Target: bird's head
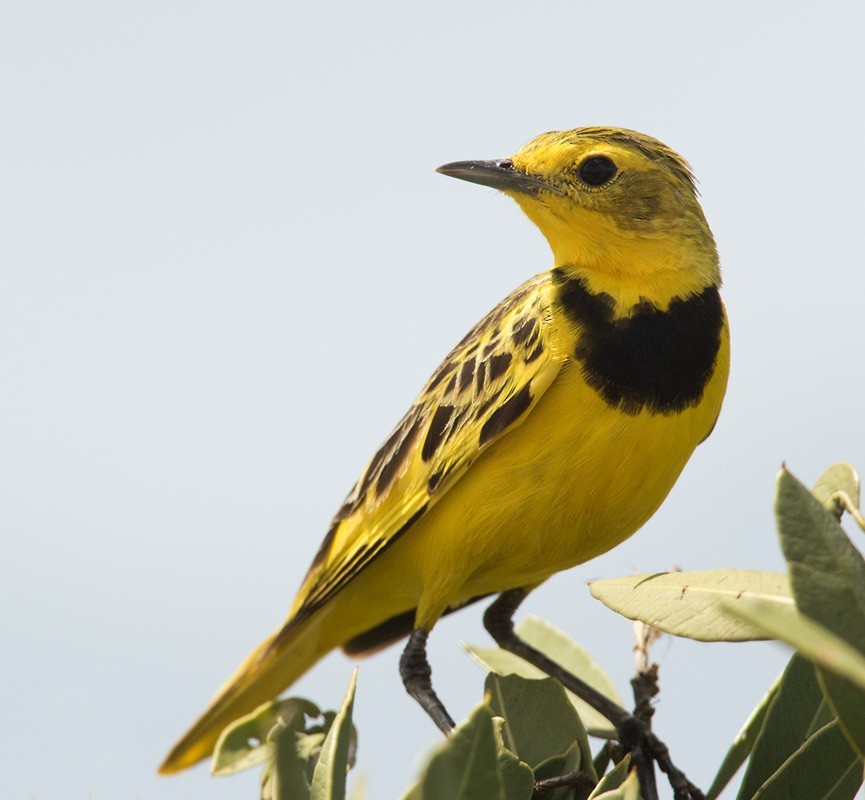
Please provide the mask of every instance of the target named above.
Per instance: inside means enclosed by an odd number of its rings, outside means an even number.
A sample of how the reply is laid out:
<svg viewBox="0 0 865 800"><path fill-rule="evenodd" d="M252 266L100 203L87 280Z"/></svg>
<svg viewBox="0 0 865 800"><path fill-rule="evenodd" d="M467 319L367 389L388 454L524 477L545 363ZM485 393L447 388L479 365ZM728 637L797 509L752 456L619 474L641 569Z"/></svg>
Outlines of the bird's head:
<svg viewBox="0 0 865 800"><path fill-rule="evenodd" d="M453 162L437 169L441 173L498 189L512 197L546 237L553 251L556 266L573 265L610 280L663 281L666 272L677 273L677 283L685 272L694 275L696 286L719 282L717 256L712 236L698 201L693 177L687 163L671 149L652 137L625 129L594 127L544 133L507 158L498 160Z"/></svg>

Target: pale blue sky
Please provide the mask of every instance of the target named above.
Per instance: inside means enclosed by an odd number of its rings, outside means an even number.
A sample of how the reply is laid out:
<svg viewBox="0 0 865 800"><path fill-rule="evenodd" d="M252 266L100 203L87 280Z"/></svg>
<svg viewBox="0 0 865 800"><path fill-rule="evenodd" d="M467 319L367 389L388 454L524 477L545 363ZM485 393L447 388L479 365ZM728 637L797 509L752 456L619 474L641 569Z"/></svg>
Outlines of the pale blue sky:
<svg viewBox="0 0 865 800"><path fill-rule="evenodd" d="M257 774L213 781L204 767L168 780L153 773L163 754L246 653L281 620L332 515L363 465L447 350L510 289L551 263L546 243L508 198L434 174L443 161L506 156L542 131L591 124L623 125L656 135L692 161L721 254L733 341L733 366L726 406L711 440L699 449L666 504L644 530L609 555L551 580L528 600L524 610L549 618L587 646L625 689L632 668L629 626L588 597L586 580L672 566L782 569L771 512L774 475L782 462L808 483L835 460L850 459L865 469L862 356L865 249L863 242L865 14L857 3L546 3L6 2L0 8L0 697L0 797L24 800L255 798ZM787 658L778 645L709 646L677 641L657 646L662 688L655 725L682 767L704 787L738 726ZM367 772L371 798L393 798L410 783L423 752L439 735L399 684L396 647L362 664L358 684L359 769ZM458 648L462 639L487 644L477 609L446 619L432 636L431 655L438 690L458 719L481 698L483 675ZM330 708L339 703L353 664L335 654L293 688Z"/></svg>

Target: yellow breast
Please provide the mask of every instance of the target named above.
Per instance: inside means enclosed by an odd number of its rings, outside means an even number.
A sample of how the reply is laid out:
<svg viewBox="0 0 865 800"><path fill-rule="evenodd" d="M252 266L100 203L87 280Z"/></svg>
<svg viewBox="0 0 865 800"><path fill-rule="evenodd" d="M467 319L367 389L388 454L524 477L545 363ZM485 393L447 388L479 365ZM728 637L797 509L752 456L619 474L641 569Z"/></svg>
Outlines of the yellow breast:
<svg viewBox="0 0 865 800"><path fill-rule="evenodd" d="M433 508L393 554L405 565L417 565L418 594L429 599L419 607L419 615L437 616L445 606L462 603L476 596L539 583L556 572L580 564L614 547L641 527L664 501L696 446L708 436L719 413L729 372L729 337L724 324L713 372L698 403L671 414L652 412L626 413L610 404L587 382L581 364L570 358L526 420L479 457L465 476L450 490L447 501Z"/></svg>

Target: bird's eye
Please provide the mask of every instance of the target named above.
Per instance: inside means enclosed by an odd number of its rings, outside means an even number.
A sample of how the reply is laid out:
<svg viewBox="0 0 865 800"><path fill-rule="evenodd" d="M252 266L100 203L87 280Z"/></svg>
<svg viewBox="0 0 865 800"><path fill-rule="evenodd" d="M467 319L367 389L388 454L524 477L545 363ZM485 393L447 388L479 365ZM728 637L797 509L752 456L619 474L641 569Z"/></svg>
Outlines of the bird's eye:
<svg viewBox="0 0 865 800"><path fill-rule="evenodd" d="M599 187L611 180L615 176L617 169L615 163L608 157L599 155L590 157L583 161L578 168L578 176L582 182L591 187Z"/></svg>

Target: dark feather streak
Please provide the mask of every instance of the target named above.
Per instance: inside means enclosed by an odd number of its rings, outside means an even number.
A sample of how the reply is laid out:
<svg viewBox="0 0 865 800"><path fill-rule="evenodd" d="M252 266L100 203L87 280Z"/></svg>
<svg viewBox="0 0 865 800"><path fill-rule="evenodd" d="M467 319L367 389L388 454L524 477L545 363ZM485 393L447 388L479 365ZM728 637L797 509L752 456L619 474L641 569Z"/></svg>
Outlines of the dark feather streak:
<svg viewBox="0 0 865 800"><path fill-rule="evenodd" d="M427 483L427 492L431 495L436 492L442 480L447 474L447 468L442 467L431 475Z"/></svg>
<svg viewBox="0 0 865 800"><path fill-rule="evenodd" d="M421 455L424 462L428 462L433 456L443 442L445 431L453 416L455 411L454 406L440 405L436 410L431 420L427 434L422 447Z"/></svg>
<svg viewBox="0 0 865 800"><path fill-rule="evenodd" d="M511 336L514 343L518 346L523 345L530 336L537 333L537 320L529 317L521 319L513 328Z"/></svg>
<svg viewBox="0 0 865 800"><path fill-rule="evenodd" d="M481 361L478 365L475 374L475 391L476 395L480 395L487 380L487 369L488 361Z"/></svg>
<svg viewBox="0 0 865 800"><path fill-rule="evenodd" d="M482 428L479 437L479 444L482 448L486 443L495 438L515 422L529 407L532 401L531 386L529 382L492 413Z"/></svg>
<svg viewBox="0 0 865 800"><path fill-rule="evenodd" d="M474 375L475 365L475 359L468 359L463 364L459 372L458 387L458 392L461 393L471 386Z"/></svg>
<svg viewBox="0 0 865 800"><path fill-rule="evenodd" d="M530 354L525 357L525 363L528 364L532 363L535 360L543 353L544 349L543 343L539 343L535 348Z"/></svg>
<svg viewBox="0 0 865 800"><path fill-rule="evenodd" d="M423 423L423 416L418 413L409 427L403 433L403 437L398 446L390 456L388 460L383 463L376 485L376 492L379 497L384 494L397 476L405 468L407 460L411 457Z"/></svg>
<svg viewBox="0 0 865 800"><path fill-rule="evenodd" d="M492 356L489 360L489 377L492 382L502 376L506 371L512 360L511 353L505 352Z"/></svg>

